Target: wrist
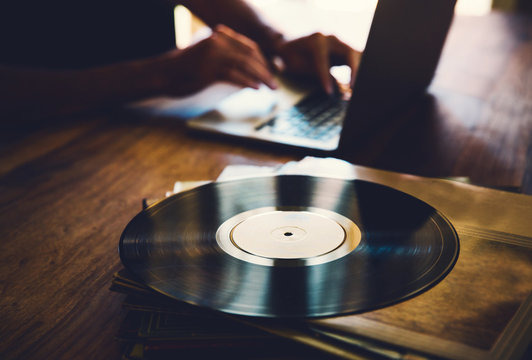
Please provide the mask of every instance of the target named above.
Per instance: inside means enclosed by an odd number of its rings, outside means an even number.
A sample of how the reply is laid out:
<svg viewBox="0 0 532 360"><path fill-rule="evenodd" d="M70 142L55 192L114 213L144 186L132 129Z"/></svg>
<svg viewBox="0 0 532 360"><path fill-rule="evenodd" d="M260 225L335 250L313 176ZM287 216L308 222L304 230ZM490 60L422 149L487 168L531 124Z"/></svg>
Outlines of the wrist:
<svg viewBox="0 0 532 360"><path fill-rule="evenodd" d="M284 35L270 28L268 28L264 35L263 39L260 39L259 43L263 52L266 57L271 58L275 57L275 56L279 55L280 51L282 47L286 42Z"/></svg>
<svg viewBox="0 0 532 360"><path fill-rule="evenodd" d="M168 54L164 54L132 63L133 70L132 73L135 74L135 83L134 88L141 92L143 97L148 97L168 94L170 81L168 77L168 72L166 69L169 65Z"/></svg>

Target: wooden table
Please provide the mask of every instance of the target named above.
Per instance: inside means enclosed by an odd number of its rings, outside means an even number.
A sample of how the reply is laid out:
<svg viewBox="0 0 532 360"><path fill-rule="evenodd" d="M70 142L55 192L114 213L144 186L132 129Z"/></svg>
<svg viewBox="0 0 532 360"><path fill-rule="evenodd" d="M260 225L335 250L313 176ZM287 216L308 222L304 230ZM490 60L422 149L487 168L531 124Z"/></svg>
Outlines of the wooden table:
<svg viewBox="0 0 532 360"><path fill-rule="evenodd" d="M113 273L122 267L117 252L118 240L125 225L140 210L142 197L161 197L177 180L215 179L224 167L231 164L273 165L300 158L303 154L201 138L185 133L179 122L129 117L117 111L81 116L31 130L2 133L0 172L0 290L0 359L98 358L117 359L121 356L119 345L114 338L124 314L120 307L124 296L108 291ZM357 164L429 176L464 176L481 185L507 187L532 194L532 17L493 13L484 17L459 17L455 19L438 74L428 96L416 104L401 127L362 151L352 155L351 160Z"/></svg>

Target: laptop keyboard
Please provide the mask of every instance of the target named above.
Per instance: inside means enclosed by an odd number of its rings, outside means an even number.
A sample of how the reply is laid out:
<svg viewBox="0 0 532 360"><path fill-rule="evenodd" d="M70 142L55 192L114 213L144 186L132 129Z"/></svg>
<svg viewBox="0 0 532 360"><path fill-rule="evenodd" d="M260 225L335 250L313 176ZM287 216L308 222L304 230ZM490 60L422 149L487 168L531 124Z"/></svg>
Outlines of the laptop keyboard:
<svg viewBox="0 0 532 360"><path fill-rule="evenodd" d="M258 130L268 127L271 133L294 136L326 141L336 136L340 133L348 102L338 97L331 97L322 93L312 93L290 108L281 112L275 117L265 123L260 125L257 129Z"/></svg>

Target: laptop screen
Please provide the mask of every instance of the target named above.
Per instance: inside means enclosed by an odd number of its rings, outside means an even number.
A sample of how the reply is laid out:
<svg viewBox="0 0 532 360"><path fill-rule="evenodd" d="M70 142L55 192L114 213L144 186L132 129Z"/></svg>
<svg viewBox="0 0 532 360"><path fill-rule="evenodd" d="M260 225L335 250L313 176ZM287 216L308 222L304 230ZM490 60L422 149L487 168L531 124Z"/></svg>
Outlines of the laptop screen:
<svg viewBox="0 0 532 360"><path fill-rule="evenodd" d="M339 146L343 149L353 141L353 135L377 129L391 115L411 99L424 92L433 78L452 19L456 0L379 0L370 30L366 47L362 57L351 100L346 116Z"/></svg>

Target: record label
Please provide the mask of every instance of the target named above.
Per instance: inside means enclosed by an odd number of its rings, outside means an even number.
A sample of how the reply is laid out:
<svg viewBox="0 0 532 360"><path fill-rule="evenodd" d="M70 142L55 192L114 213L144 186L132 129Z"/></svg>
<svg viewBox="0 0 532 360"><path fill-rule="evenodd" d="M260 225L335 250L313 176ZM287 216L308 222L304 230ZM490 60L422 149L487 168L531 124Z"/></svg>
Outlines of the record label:
<svg viewBox="0 0 532 360"><path fill-rule="evenodd" d="M361 235L359 228L350 220L336 213L324 209L296 207L286 208L266 207L238 214L225 222L219 227L216 236L218 244L225 252L239 259L260 265L279 266L290 266L313 265L330 261L346 255L350 252L360 243Z"/></svg>

